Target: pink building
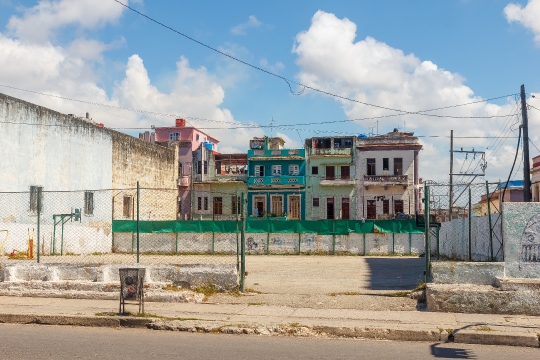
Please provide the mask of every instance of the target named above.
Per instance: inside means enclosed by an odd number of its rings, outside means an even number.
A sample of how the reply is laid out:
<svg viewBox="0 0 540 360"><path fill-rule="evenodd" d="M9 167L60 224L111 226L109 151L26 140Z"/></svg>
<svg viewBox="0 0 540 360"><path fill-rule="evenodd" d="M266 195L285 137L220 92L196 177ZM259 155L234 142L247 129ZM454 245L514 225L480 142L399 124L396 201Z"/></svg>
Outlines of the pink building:
<svg viewBox="0 0 540 360"><path fill-rule="evenodd" d="M202 131L190 126L186 126L186 119L176 119L175 127L155 127L155 135L148 132L138 134L139 138L150 142L154 142L168 148L172 142L179 142L178 187L178 209L177 218L183 220L189 220L191 212L191 193L193 185L192 179L193 175L192 171L193 167L193 152L199 148L201 144L216 153L218 152L218 140ZM209 164L202 164L203 167Z"/></svg>

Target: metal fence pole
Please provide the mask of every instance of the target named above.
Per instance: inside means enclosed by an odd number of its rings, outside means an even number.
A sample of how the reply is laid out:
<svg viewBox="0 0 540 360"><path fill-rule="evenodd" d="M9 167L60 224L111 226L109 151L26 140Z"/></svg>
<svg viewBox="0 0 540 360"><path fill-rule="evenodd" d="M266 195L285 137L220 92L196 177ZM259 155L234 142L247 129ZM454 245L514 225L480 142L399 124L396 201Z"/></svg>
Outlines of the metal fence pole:
<svg viewBox="0 0 540 360"><path fill-rule="evenodd" d="M137 183L137 210L136 231L137 234L136 237L137 259L137 263L141 262L140 261L140 239L139 224L140 218L139 214L140 206L140 186L138 180Z"/></svg>
<svg viewBox="0 0 540 360"><path fill-rule="evenodd" d="M471 212L472 208L471 201L471 190L469 185L468 194L469 192L468 207L468 260L472 262L472 233L471 235L472 227L472 216Z"/></svg>
<svg viewBox="0 0 540 360"><path fill-rule="evenodd" d="M40 217L41 209L41 192L37 191L37 240L37 248L38 246L37 253L37 263L40 263L40 225L41 215Z"/></svg>
<svg viewBox="0 0 540 360"><path fill-rule="evenodd" d="M392 233L392 255L395 255L395 235L396 234Z"/></svg>
<svg viewBox="0 0 540 360"><path fill-rule="evenodd" d="M412 255L412 233L409 232L409 255Z"/></svg>
<svg viewBox="0 0 540 360"><path fill-rule="evenodd" d="M241 257L240 280L240 291L244 293L245 287L245 231L246 227L245 210L245 197L242 191L241 198L241 224L242 222L241 231Z"/></svg>
<svg viewBox="0 0 540 360"><path fill-rule="evenodd" d="M490 203L491 201L489 193L489 185L487 180L486 183L486 194L488 211L489 229L490 227L489 233L490 253L490 260L488 261L494 261L493 250L493 238L492 231L493 233L491 214L491 210Z"/></svg>
<svg viewBox="0 0 540 360"><path fill-rule="evenodd" d="M425 264L426 269L425 272L425 278L426 284L430 279L430 221L430 188L427 184L425 187L425 194L424 199L425 203L424 207L425 207L424 211L425 223Z"/></svg>
<svg viewBox="0 0 540 360"><path fill-rule="evenodd" d="M436 228L436 233L437 249L437 260L440 260L440 238L439 240L440 230L438 226Z"/></svg>
<svg viewBox="0 0 540 360"><path fill-rule="evenodd" d="M235 209L234 209L236 224L236 243L237 251L236 255L237 259L237 270L239 271L240 266L240 261L239 256L240 252L239 235L239 230L238 225L239 227L239 221L238 217L239 213L238 209L239 210L241 206L238 202L238 190L236 190L235 193Z"/></svg>
<svg viewBox="0 0 540 360"><path fill-rule="evenodd" d="M367 234L363 233L363 256L366 256L366 235Z"/></svg>
<svg viewBox="0 0 540 360"><path fill-rule="evenodd" d="M301 253L301 233L298 233L298 255L302 254Z"/></svg>

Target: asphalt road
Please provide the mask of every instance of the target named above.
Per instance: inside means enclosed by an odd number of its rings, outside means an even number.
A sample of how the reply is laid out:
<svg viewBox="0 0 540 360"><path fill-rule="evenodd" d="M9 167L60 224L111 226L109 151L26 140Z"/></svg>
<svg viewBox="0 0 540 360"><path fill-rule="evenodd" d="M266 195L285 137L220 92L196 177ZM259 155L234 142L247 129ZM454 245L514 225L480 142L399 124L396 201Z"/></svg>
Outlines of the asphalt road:
<svg viewBox="0 0 540 360"><path fill-rule="evenodd" d="M0 324L0 359L120 359L124 360L145 359L232 359L236 360L249 359L372 359L478 359L504 360L511 359L539 359L540 349L527 348L457 344L436 344L417 342L399 342L346 339L324 339L237 335L196 334L138 329L84 328L80 327Z"/></svg>

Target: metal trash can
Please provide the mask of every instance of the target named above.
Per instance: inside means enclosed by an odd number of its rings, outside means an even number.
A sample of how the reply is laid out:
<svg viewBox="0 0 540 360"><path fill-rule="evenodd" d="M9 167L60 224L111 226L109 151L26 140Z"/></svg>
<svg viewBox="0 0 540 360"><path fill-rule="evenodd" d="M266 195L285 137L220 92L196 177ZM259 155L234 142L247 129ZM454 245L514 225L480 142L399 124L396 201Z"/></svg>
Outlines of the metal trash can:
<svg viewBox="0 0 540 360"><path fill-rule="evenodd" d="M144 284L145 268L119 268L120 288L120 307L119 311L121 314L125 313L125 304L139 304L139 313L144 313Z"/></svg>

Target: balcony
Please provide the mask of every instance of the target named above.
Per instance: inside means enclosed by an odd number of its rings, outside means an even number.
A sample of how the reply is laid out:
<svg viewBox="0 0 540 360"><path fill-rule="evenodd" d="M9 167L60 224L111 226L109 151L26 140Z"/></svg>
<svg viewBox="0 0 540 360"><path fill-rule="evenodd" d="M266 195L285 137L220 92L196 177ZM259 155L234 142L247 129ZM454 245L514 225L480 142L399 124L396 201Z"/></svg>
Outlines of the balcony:
<svg viewBox="0 0 540 360"><path fill-rule="evenodd" d="M269 176L265 177L248 177L248 186L253 186L276 187L303 187L305 184L305 180L304 176Z"/></svg>
<svg viewBox="0 0 540 360"><path fill-rule="evenodd" d="M353 152L353 148L314 148L310 149L310 156L337 156L348 157L352 156Z"/></svg>
<svg viewBox="0 0 540 360"><path fill-rule="evenodd" d="M211 180L214 180L220 182L226 182L230 181L233 182L237 181L246 182L247 180L247 174L245 173L239 174L241 173L237 174L218 174Z"/></svg>
<svg viewBox="0 0 540 360"><path fill-rule="evenodd" d="M405 189L408 185L408 175L364 175L364 186L368 187L369 186L382 186L386 187L391 186L403 186Z"/></svg>
<svg viewBox="0 0 540 360"><path fill-rule="evenodd" d="M253 149L249 149L248 152L248 159L253 158L280 158L291 157L299 159L305 158L305 149L287 149L275 150Z"/></svg>
<svg viewBox="0 0 540 360"><path fill-rule="evenodd" d="M190 176L188 175L184 176L180 176L178 179L178 186L185 187L190 185Z"/></svg>
<svg viewBox="0 0 540 360"><path fill-rule="evenodd" d="M322 186L354 186L355 184L355 179L348 177L341 178L337 177L328 177L326 178L322 177L319 183Z"/></svg>

